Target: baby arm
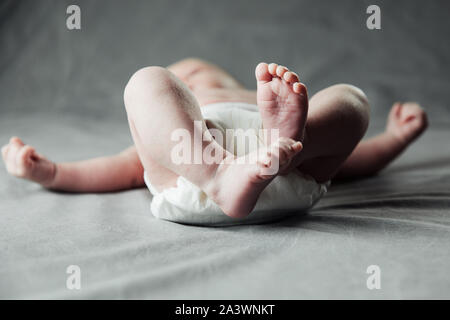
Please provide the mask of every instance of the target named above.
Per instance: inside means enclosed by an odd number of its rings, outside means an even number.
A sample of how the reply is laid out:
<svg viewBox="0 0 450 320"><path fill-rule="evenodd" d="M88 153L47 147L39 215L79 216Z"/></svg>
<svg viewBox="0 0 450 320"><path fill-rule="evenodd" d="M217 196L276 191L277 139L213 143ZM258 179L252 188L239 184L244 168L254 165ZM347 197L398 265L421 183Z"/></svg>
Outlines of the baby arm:
<svg viewBox="0 0 450 320"><path fill-rule="evenodd" d="M344 179L371 175L375 174L384 168L407 148L428 126L428 122L426 114L422 108L417 104L413 103L396 103L392 108L388 117L386 131L372 138L359 143L353 152L344 163L335 177Z"/></svg>
<svg viewBox="0 0 450 320"><path fill-rule="evenodd" d="M13 137L8 144L2 148L2 156L5 163L7 171L14 176L30 180L36 182L49 189L73 192L110 192L138 187L144 185L143 176L143 168L134 147L131 147L116 155L106 157L102 157L76 162L58 163L54 163L35 151L33 147L26 145L17 137Z"/></svg>

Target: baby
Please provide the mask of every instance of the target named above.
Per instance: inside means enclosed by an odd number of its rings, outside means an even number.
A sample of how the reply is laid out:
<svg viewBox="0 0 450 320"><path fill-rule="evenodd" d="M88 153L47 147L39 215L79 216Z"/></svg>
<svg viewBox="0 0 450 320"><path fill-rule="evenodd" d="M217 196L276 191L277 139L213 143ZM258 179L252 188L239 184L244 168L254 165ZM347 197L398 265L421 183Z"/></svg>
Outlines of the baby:
<svg viewBox="0 0 450 320"><path fill-rule="evenodd" d="M49 189L73 192L108 192L144 186L144 173L157 193L176 186L178 178L183 177L199 188L227 215L234 218L244 218L252 212L261 193L277 175L286 175L298 172L315 180L318 184L325 183L331 179L342 179L366 176L377 173L396 157L427 128L427 116L417 103L395 103L389 114L385 131L373 138L361 142L369 123L369 104L364 93L353 85L339 84L322 90L309 99L305 85L301 83L298 75L282 65L259 63L255 71L257 83L257 92L246 89L221 68L198 59L189 58L167 67L147 67L139 70L131 77L124 91L124 100L134 145L117 155L70 163L53 163L17 137L11 138L10 142L2 148L2 155L9 174L36 182ZM252 105L258 108L262 129L277 131L279 138L274 140L268 135L264 142L264 147L239 156L228 150L216 140L211 132L215 125L204 118L202 112L211 105L219 103ZM191 163L175 163L172 158L172 149L178 144L173 140L172 133L180 128L188 131L191 137L198 135L205 137L195 148L211 151L222 161ZM277 163L276 171L266 171L273 163Z"/></svg>

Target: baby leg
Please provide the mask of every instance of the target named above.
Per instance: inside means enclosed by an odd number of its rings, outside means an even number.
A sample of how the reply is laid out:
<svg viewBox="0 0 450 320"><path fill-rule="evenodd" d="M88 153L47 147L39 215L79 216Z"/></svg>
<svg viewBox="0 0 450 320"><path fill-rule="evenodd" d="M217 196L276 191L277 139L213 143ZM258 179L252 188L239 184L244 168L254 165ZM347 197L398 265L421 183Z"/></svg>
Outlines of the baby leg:
<svg viewBox="0 0 450 320"><path fill-rule="evenodd" d="M148 174L151 181L158 186L163 180L169 176L173 179L182 176L201 188L228 215L234 217L243 217L249 214L253 208L261 192L275 176L278 172L266 175L264 169L276 160L280 164L279 169L288 165L290 161L302 148L301 143L287 138L281 139L264 150L258 150L266 155L259 158L252 153L248 155L243 159L237 159L214 140L206 125L197 102L191 92L182 82L166 69L158 67L149 67L140 70L133 75L125 88L124 99L131 131L141 161ZM188 133L186 142L191 146L198 146L202 155L208 150L208 154L218 155L218 161L212 163L201 159L200 163L193 162L179 163L172 160L172 150L180 143L172 140L172 134L181 129ZM194 137L205 137L199 143ZM192 153L199 151L192 149ZM199 125L194 125L195 120Z"/></svg>
<svg viewBox="0 0 450 320"><path fill-rule="evenodd" d="M304 150L294 160L293 164L299 164L298 169L303 172L310 175L320 182L326 181L332 178L363 137L366 131L369 120L369 105L365 94L359 89L353 86L344 84L340 84L332 86L321 91L314 95L309 102L309 111L306 125L304 143Z"/></svg>
<svg viewBox="0 0 450 320"><path fill-rule="evenodd" d="M416 103L409 102L405 103L395 103L391 109L388 117L385 131L369 139L360 142L344 163L337 174L336 178L346 179L376 174L385 167L398 156L417 138L421 135L428 126L428 122L426 112Z"/></svg>
<svg viewBox="0 0 450 320"><path fill-rule="evenodd" d="M123 190L141 186L144 184L143 177L143 169L138 157L134 146L130 147L116 155L95 158L81 161L56 163L48 159L38 152L31 146L25 144L20 138L14 137L2 149L2 156L7 170L11 175L38 183L48 189L72 192L107 192Z"/></svg>
<svg viewBox="0 0 450 320"><path fill-rule="evenodd" d="M216 168L217 164L203 166L189 163L175 164L171 157L171 150L177 145L177 141L172 141L172 133L179 129L186 129L191 139L190 145L194 145L194 136L204 137L207 128L195 99L188 88L168 70L158 67L149 67L140 70L133 75L125 88L124 99L131 132L141 161L151 181L159 190L163 189L168 179L173 186L178 176L182 175L195 184L203 187L204 182L209 180ZM212 143L218 152L223 154L222 158L226 157L226 152L220 145ZM198 122L201 126L194 126L194 121ZM207 142L203 141L202 148L206 147Z"/></svg>

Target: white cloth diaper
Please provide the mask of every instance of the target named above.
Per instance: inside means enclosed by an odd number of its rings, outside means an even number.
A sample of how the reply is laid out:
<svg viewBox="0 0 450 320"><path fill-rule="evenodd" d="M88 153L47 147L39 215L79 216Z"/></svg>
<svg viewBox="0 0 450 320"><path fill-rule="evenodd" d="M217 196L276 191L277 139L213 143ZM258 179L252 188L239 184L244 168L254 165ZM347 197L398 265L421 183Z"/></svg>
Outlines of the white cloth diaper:
<svg viewBox="0 0 450 320"><path fill-rule="evenodd" d="M177 180L177 186L158 192L152 185L145 172L144 179L146 184L153 196L151 207L151 211L154 216L160 219L186 224L212 226L219 226L256 223L262 223L281 219L287 216L305 214L327 191L328 183L319 184L313 178L296 171L284 176L277 176L264 190L261 194L254 209L250 215L242 219L234 219L226 215L222 211L200 188L181 176ZM258 135L261 125L261 121L257 106L245 103L227 103L211 104L200 108L205 119L216 128L225 133L225 129L243 129L257 136L258 142L263 143ZM238 139L235 138L232 150L228 150L239 156L243 154Z"/></svg>

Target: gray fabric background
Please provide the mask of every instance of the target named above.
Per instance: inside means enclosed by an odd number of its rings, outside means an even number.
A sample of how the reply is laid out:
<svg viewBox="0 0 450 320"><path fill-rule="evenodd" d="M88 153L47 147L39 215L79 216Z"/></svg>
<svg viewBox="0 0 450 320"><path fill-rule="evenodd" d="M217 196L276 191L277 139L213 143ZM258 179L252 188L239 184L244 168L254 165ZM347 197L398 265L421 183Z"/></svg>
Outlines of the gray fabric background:
<svg viewBox="0 0 450 320"><path fill-rule="evenodd" d="M131 144L122 101L122 90L130 75L141 66L166 65L188 56L197 56L221 65L249 87L255 87L253 71L258 61L279 62L297 71L312 93L334 83L345 82L359 86L367 93L372 105L372 121L368 136L380 130L389 107L396 100L417 100L425 107L430 116L430 130L388 169L378 176L355 182L333 185L329 193L308 216L266 225L223 228L190 227L154 219L149 213L150 193L144 189L120 193L83 195L50 193L37 186L8 176L2 164L0 175L0 298L286 298L450 298L450 210L450 129L450 82L449 1L439 1L220 1L4 1L0 1L0 141L5 144L11 135L18 135L55 161L75 160L117 152ZM65 28L66 7L73 3L80 5L82 12L82 31L70 31ZM382 8L382 31L369 31L365 26L367 5L375 3ZM65 286L67 265L80 265L82 272L82 290L69 292ZM370 291L366 287L366 267L372 264L380 265L382 272L382 289Z"/></svg>

